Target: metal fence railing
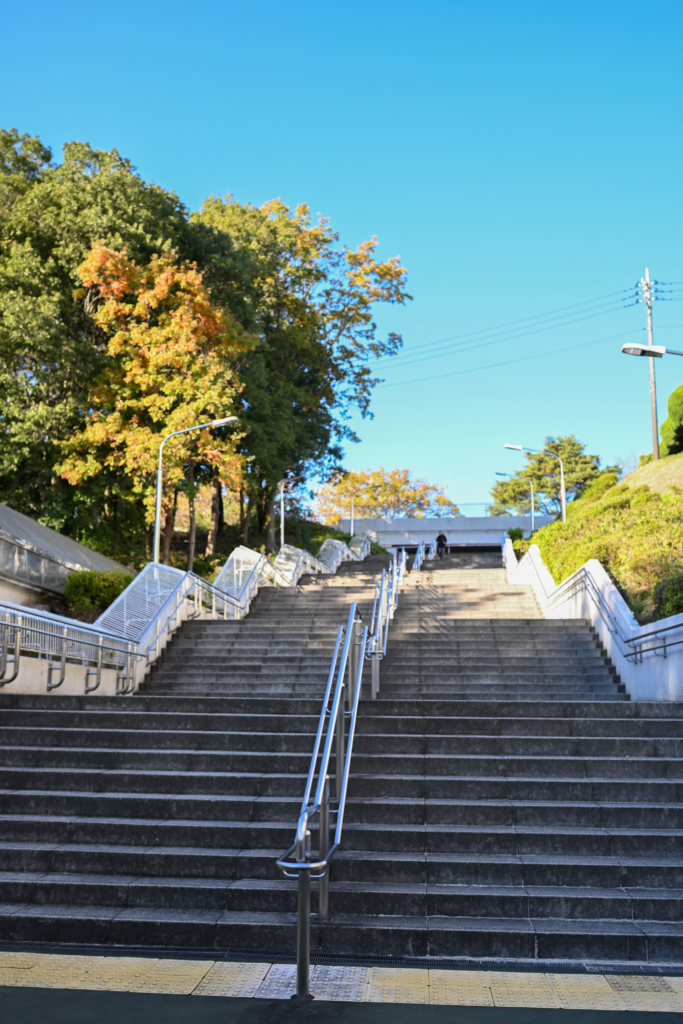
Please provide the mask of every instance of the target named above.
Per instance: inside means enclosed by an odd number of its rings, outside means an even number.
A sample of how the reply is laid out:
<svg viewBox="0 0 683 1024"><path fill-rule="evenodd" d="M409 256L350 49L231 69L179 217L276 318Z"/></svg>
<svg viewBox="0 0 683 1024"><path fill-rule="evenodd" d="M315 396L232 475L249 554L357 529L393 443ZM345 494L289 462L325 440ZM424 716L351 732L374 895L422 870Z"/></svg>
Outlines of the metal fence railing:
<svg viewBox="0 0 683 1024"><path fill-rule="evenodd" d="M47 612L30 609L10 603L0 604L0 687L17 681L23 659L38 659L46 664L46 687L49 692L62 686L67 678L67 665L82 665L85 694L93 692L101 685L103 671L113 670L115 674L115 693L132 694L183 620L201 617L240 619L246 615L260 585L294 586L303 572L335 572L342 560L366 557L370 542L364 537L353 550L340 541L330 541L320 552L325 560L316 558L304 551L285 544L272 565L264 555L240 546L229 557L212 584L195 575L160 563L149 563L99 618L91 625Z"/></svg>

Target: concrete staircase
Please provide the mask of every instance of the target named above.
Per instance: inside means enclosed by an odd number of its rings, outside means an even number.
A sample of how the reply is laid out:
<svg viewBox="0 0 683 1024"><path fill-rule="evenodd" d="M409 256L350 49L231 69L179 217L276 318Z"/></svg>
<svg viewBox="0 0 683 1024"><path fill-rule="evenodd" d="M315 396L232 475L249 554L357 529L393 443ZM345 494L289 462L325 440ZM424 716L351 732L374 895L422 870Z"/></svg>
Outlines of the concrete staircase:
<svg viewBox="0 0 683 1024"><path fill-rule="evenodd" d="M530 587L508 584L499 553L463 553L448 556L442 561L423 563L423 572L408 575L390 633L390 644L382 668L382 696L411 697L417 694L466 699L559 699L606 700L624 699L624 687L617 681L613 667L606 661L591 627L581 620L544 620Z"/></svg>
<svg viewBox="0 0 683 1024"><path fill-rule="evenodd" d="M683 962L683 709L680 705L630 703L586 630L543 620L524 602L524 618L514 619L509 601L528 602L528 595L508 593L499 571L454 557L409 580L394 624L378 702L362 701L342 850L332 863L331 922L312 922L312 948L326 953L669 962ZM201 647L174 676L165 675L195 622L181 628L151 685L152 694L127 699L0 695L0 939L295 950L296 883L282 880L273 862L292 842L330 651L300 693L296 667L276 676L273 648L257 653L259 673L203 675ZM306 582L299 593L274 590L255 606L253 623L296 632L300 659L325 648L316 626L342 617L352 593L368 606L373 585L364 566L350 566L334 585ZM223 635L253 653L264 642L244 629L248 619ZM508 665L510 629L518 638L519 658L543 663ZM470 605L483 599L489 607L488 619L473 622ZM469 662L490 655L483 680ZM407 670L404 661L418 645L420 654ZM424 689L438 669L437 691ZM428 614L426 601L438 601L437 614ZM225 624L209 623L215 640ZM478 626L479 637L459 632ZM560 663L560 679L548 675Z"/></svg>
<svg viewBox="0 0 683 1024"><path fill-rule="evenodd" d="M369 556L363 563L345 562L333 576L304 576L296 588L266 588L259 591L247 618L236 622L203 620L185 623L177 636L154 667L142 689L146 693L161 695L241 695L292 694L322 698L339 625L346 624L350 603L356 601L363 620L370 626L376 580L390 560L387 556Z"/></svg>

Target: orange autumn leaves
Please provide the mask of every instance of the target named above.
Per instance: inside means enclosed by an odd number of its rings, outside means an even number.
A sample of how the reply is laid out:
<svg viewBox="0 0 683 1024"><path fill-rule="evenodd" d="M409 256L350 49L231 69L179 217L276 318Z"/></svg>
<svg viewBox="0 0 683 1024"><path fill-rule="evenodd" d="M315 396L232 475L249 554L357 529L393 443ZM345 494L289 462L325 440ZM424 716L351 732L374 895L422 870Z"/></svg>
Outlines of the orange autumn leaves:
<svg viewBox="0 0 683 1024"><path fill-rule="evenodd" d="M123 250L119 252L97 243L77 271L90 300L98 304L93 320L102 333L108 356L105 372L91 384L88 411L82 431L61 445L65 457L56 470L73 485L108 471L130 478L133 492L142 495L151 519L154 499L154 476L160 441L167 433L233 413L237 383L232 367L236 354L256 343L225 311L212 304L209 291L195 265L179 262L174 254L153 257L147 266L138 266ZM174 439L165 447L165 493L183 479L183 467L189 458L216 466L226 476L234 469L234 437L208 430Z"/></svg>

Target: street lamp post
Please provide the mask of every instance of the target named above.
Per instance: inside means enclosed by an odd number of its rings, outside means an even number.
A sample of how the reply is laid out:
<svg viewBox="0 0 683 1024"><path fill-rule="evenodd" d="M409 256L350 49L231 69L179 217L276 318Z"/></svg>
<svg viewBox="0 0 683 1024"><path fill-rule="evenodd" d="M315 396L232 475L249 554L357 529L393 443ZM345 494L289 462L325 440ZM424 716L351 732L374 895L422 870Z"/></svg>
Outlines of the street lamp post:
<svg viewBox="0 0 683 1024"><path fill-rule="evenodd" d="M546 450L537 450L522 446L505 444L504 447L508 449L534 453L539 454L547 454L557 459L560 464L561 476L561 499L562 521L566 523L566 499L565 482L563 462L559 455L553 452Z"/></svg>
<svg viewBox="0 0 683 1024"><path fill-rule="evenodd" d="M653 460L659 460L659 440L657 434L657 417L655 383L654 358L661 358L666 354L683 356L683 352L668 349L662 346L656 346L652 344L651 325L651 312L649 309L650 339L650 344L646 345L639 343L626 343L620 348L623 354L650 358L651 403L653 430Z"/></svg>
<svg viewBox="0 0 683 1024"><path fill-rule="evenodd" d="M171 438L178 435L210 427L216 427L234 424L238 422L238 417L230 416L174 432L164 437L159 448L158 465L156 487L156 502L154 544L154 562L159 564L160 556L160 532L162 489L162 459L164 444Z"/></svg>
<svg viewBox="0 0 683 1024"><path fill-rule="evenodd" d="M280 547L283 548L285 541L285 511L284 496L285 490L284 481L281 481L280 502L280 542L281 540Z"/></svg>
<svg viewBox="0 0 683 1024"><path fill-rule="evenodd" d="M523 480L529 484L531 492L531 533L533 534L535 529L534 508L534 495L533 480L530 478L515 477L518 479ZM511 478L513 474L508 474L500 472L496 472L496 475Z"/></svg>

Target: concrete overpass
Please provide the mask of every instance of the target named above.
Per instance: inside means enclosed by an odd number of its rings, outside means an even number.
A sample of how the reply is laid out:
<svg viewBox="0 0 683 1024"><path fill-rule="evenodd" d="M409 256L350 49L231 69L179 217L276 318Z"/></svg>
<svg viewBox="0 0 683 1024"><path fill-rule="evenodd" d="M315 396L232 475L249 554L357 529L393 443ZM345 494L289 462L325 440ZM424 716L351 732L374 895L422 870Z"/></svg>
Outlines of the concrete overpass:
<svg viewBox="0 0 683 1024"><path fill-rule="evenodd" d="M531 516L463 517L454 518L400 518L392 520L378 519L355 519L354 524L354 534L366 534L375 542L386 548L397 547L415 548L423 540L427 545L441 530L446 535L450 549L469 547L500 547L502 535L512 528L522 528L525 538L531 535ZM555 516L535 515L535 525L537 529L553 521ZM338 527L342 533L350 533L350 519L342 519Z"/></svg>

